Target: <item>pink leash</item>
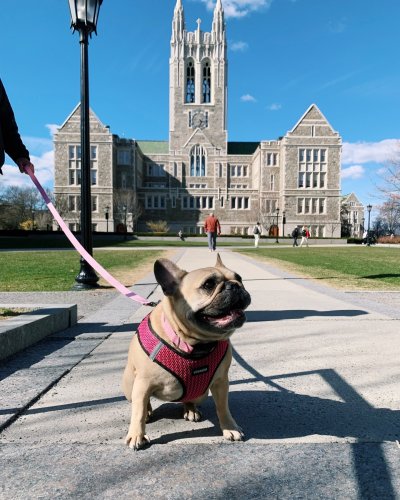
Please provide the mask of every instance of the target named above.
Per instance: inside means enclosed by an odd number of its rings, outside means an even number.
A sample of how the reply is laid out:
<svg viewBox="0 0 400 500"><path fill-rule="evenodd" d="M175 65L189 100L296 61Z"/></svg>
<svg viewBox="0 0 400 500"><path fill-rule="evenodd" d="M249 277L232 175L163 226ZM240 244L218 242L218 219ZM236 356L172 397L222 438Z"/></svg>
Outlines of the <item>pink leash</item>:
<svg viewBox="0 0 400 500"><path fill-rule="evenodd" d="M62 230L77 251L93 269L122 294L131 299L142 304L154 307L156 303L150 301L136 294L123 285L102 267L85 249L79 242L67 226L54 206L38 180L32 171L30 167L25 167L25 171L30 177L42 196L52 214Z"/></svg>

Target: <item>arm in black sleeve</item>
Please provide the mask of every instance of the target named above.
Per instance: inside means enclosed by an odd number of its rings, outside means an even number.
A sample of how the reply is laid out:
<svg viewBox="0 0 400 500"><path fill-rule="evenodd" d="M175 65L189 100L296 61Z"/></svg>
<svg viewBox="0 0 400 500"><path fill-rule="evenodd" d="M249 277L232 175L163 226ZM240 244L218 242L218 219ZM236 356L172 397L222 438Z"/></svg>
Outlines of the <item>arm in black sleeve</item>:
<svg viewBox="0 0 400 500"><path fill-rule="evenodd" d="M23 143L20 136L14 114L3 84L0 79L0 132L2 136L4 151L16 162L17 159L22 158L26 158L30 161L29 152Z"/></svg>

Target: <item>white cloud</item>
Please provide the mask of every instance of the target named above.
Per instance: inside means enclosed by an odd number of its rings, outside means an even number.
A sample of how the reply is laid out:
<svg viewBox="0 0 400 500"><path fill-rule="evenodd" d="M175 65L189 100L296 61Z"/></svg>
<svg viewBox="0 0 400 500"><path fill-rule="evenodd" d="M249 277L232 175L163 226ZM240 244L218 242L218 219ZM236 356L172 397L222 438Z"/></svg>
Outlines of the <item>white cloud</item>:
<svg viewBox="0 0 400 500"><path fill-rule="evenodd" d="M365 173L365 170L363 166L359 165L354 165L347 168L342 169L341 174L341 178L344 179L348 178L353 179L359 179L363 177Z"/></svg>
<svg viewBox="0 0 400 500"><path fill-rule="evenodd" d="M278 103L272 103L271 105L267 106L267 109L271 111L277 111L281 109L282 107L282 105Z"/></svg>
<svg viewBox="0 0 400 500"><path fill-rule="evenodd" d="M58 130L60 127L60 125L56 124L46 124L46 129L47 127L49 131L51 136L53 137L58 131Z"/></svg>
<svg viewBox="0 0 400 500"><path fill-rule="evenodd" d="M247 50L248 49L248 45L247 43L242 41L237 41L239 42L232 42L229 47L230 47L230 50L238 52L243 52Z"/></svg>
<svg viewBox="0 0 400 500"><path fill-rule="evenodd" d="M240 99L242 100L240 101L247 102L256 102L256 100L253 96L249 94L244 94L246 95L242 95Z"/></svg>
<svg viewBox="0 0 400 500"><path fill-rule="evenodd" d="M346 165L353 164L378 163L384 163L389 161L400 154L400 139L387 139L379 142L371 142L343 143L342 158L342 164Z"/></svg>
<svg viewBox="0 0 400 500"><path fill-rule="evenodd" d="M54 182L54 156L53 143L52 139L46 138L24 136L22 139L29 152L31 161L35 167L35 174L41 184L45 187L53 188ZM6 164L2 167L4 175L0 179L2 187L15 186L34 186L29 176L20 172L18 167L6 156ZM58 125L45 125L51 131Z"/></svg>
<svg viewBox="0 0 400 500"><path fill-rule="evenodd" d="M231 17L240 18L244 17L254 11L259 10L263 8L268 8L271 4L273 0L222 0L225 15L227 18ZM207 5L208 10L213 10L215 7L215 0L200 0Z"/></svg>

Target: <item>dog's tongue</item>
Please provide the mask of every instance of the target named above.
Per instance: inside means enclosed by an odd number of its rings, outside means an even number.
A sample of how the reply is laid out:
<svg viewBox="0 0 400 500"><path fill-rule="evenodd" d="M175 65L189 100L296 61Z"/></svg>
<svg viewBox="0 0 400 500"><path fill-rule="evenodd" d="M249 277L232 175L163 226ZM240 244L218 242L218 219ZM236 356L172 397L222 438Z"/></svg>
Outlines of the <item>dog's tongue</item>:
<svg viewBox="0 0 400 500"><path fill-rule="evenodd" d="M220 327L223 327L229 324L239 317L240 317L242 311L234 310L227 314L227 315L212 319L212 323Z"/></svg>

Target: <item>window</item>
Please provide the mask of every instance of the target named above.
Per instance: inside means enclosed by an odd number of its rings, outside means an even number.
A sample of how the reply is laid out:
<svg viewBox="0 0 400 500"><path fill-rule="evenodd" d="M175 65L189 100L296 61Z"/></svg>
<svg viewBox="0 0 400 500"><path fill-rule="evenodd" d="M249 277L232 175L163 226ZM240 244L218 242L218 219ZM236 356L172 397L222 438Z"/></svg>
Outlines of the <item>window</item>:
<svg viewBox="0 0 400 500"><path fill-rule="evenodd" d="M278 154L276 153L267 153L267 166L276 166L278 162Z"/></svg>
<svg viewBox="0 0 400 500"><path fill-rule="evenodd" d="M303 208L304 198L298 198L297 209L297 211L299 214L303 213Z"/></svg>
<svg viewBox="0 0 400 500"><path fill-rule="evenodd" d="M236 165L230 164L229 166L230 176L233 177L247 177L248 175L248 166L246 165L240 165L242 164Z"/></svg>
<svg viewBox="0 0 400 500"><path fill-rule="evenodd" d="M187 210L202 209L214 209L214 196L184 196L182 199L182 208Z"/></svg>
<svg viewBox="0 0 400 500"><path fill-rule="evenodd" d="M97 212L98 210L98 200L97 196L93 196L91 197L92 205L92 210L93 212Z"/></svg>
<svg viewBox="0 0 400 500"><path fill-rule="evenodd" d="M205 103L210 103L211 101L211 73L210 62L206 61L203 66L202 85L202 102Z"/></svg>
<svg viewBox="0 0 400 500"><path fill-rule="evenodd" d="M147 164L147 175L150 177L164 177L166 176L166 172L164 168L164 164L157 164L149 163L151 164Z"/></svg>
<svg viewBox="0 0 400 500"><path fill-rule="evenodd" d="M80 211L81 209L81 200L80 196L76 195L70 195L68 198L68 205L69 211L73 212Z"/></svg>
<svg viewBox="0 0 400 500"><path fill-rule="evenodd" d="M91 185L97 185L97 170L91 169Z"/></svg>
<svg viewBox="0 0 400 500"><path fill-rule="evenodd" d="M249 197L242 197L232 196L231 199L231 209L241 210L244 209L248 210L250 205L249 201Z"/></svg>
<svg viewBox="0 0 400 500"><path fill-rule="evenodd" d="M97 146L91 146L90 149L90 159L92 160L96 160L97 158Z"/></svg>
<svg viewBox="0 0 400 500"><path fill-rule="evenodd" d="M274 191L275 189L275 177L272 173L270 176L270 191Z"/></svg>
<svg viewBox="0 0 400 500"><path fill-rule="evenodd" d="M165 195L146 194L145 201L145 207L148 209L165 209Z"/></svg>
<svg viewBox="0 0 400 500"><path fill-rule="evenodd" d="M81 147L77 145L68 145L69 167L69 173L68 175L69 185L81 185ZM91 161L91 167L97 168L97 159ZM96 148L98 146L93 146Z"/></svg>
<svg viewBox="0 0 400 500"><path fill-rule="evenodd" d="M201 145L197 145L192 148L190 155L190 176L194 177L205 176L206 174L206 151Z"/></svg>
<svg viewBox="0 0 400 500"><path fill-rule="evenodd" d="M187 65L186 72L186 89L185 102L188 103L194 103L195 101L195 70L193 60L189 60Z"/></svg>
<svg viewBox="0 0 400 500"><path fill-rule="evenodd" d="M304 180L305 174L304 172L300 172L299 175L298 187L301 188L305 187L304 186Z"/></svg>
<svg viewBox="0 0 400 500"><path fill-rule="evenodd" d="M118 150L117 157L117 161L118 165L130 165L131 163L131 154L130 150Z"/></svg>
<svg viewBox="0 0 400 500"><path fill-rule="evenodd" d="M299 152L299 162L304 162L305 156L305 151L304 149L300 149Z"/></svg>

